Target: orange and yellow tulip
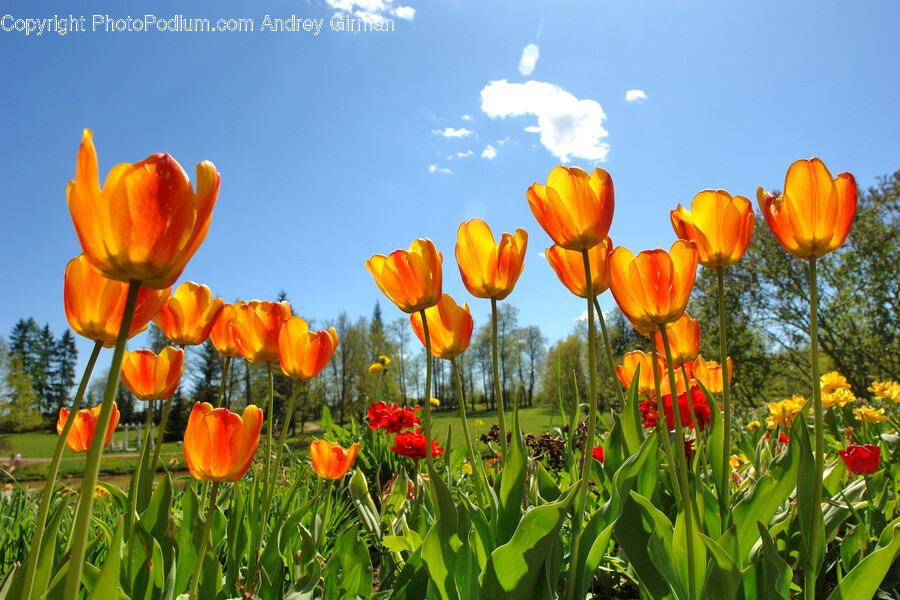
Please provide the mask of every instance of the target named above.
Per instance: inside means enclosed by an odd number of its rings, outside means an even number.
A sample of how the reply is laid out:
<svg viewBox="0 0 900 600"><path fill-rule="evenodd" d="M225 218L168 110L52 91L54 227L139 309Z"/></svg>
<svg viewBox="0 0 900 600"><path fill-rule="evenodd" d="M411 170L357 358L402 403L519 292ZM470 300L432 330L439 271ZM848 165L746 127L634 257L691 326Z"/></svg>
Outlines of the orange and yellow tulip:
<svg viewBox="0 0 900 600"><path fill-rule="evenodd" d="M413 313L437 304L440 299L442 291L442 254L436 250L434 244L429 239L417 239L410 246L408 251L396 250L389 255L374 255L365 264L381 291L404 312Z"/></svg>
<svg viewBox="0 0 900 600"><path fill-rule="evenodd" d="M351 467L357 455L359 444L354 442L347 451L336 443L323 440L314 440L310 446L310 456L316 473L322 478L334 480L342 478Z"/></svg>
<svg viewBox="0 0 900 600"><path fill-rule="evenodd" d="M78 156L75 179L69 182L67 193L68 204L75 228L84 253L89 262L106 277L124 282L139 281L145 287L162 290L174 283L206 236L219 188L220 176L211 162L204 161L197 165L197 192L194 193L190 180L179 164L169 154L154 154L136 164L119 164L109 172L102 191L99 184L97 157L90 130L85 130Z"/></svg>
<svg viewBox="0 0 900 600"><path fill-rule="evenodd" d="M106 348L115 346L121 323L127 296L128 284L106 278L92 267L84 256L80 255L70 261L66 267L64 289L64 307L69 324L75 332L84 337L102 343ZM132 337L145 330L151 318L164 303L170 292L170 288L155 290L142 287L139 291L128 337Z"/></svg>
<svg viewBox="0 0 900 600"><path fill-rule="evenodd" d="M673 364L680 365L692 361L698 356L700 344L700 332L699 321L691 316L685 311L680 318L665 331L671 350ZM661 333L657 332L654 337L657 350L661 355L665 353L664 344Z"/></svg>
<svg viewBox="0 0 900 600"><path fill-rule="evenodd" d="M450 359L460 355L468 348L473 330L473 322L468 305L458 306L451 296L443 294L438 304L425 310L431 346L431 354L437 358ZM423 345L425 345L424 329L420 312L410 315L411 325L415 333Z"/></svg>
<svg viewBox="0 0 900 600"><path fill-rule="evenodd" d="M175 391L183 374L184 351L167 345L158 355L151 350L126 351L122 362L122 381L131 393L140 400L149 401L170 398Z"/></svg>
<svg viewBox="0 0 900 600"><path fill-rule="evenodd" d="M673 323L679 319L685 309L694 285L698 260L697 248L693 242L678 239L672 246L669 253L661 249L641 251L636 258L628 248L617 247L609 257L610 289L619 307L635 328L646 335L658 330L659 326Z"/></svg>
<svg viewBox="0 0 900 600"><path fill-rule="evenodd" d="M165 304L153 318L154 322L171 342L179 346L200 345L205 342L222 310L224 302L221 298L213 299L210 289L205 285L199 285L193 282L183 282L167 300Z"/></svg>
<svg viewBox="0 0 900 600"><path fill-rule="evenodd" d="M88 452L92 445L101 406L99 405L91 409L81 409L75 415L75 420L69 432L66 443L73 452L80 453ZM111 415L104 442L104 448L109 445L120 418L120 414L115 402L113 402ZM70 415L67 409L61 407L57 424L57 433L61 434Z"/></svg>
<svg viewBox="0 0 900 600"><path fill-rule="evenodd" d="M617 375L626 389L630 389L635 372L640 364L640 374L638 382L638 395L642 397L656 397L656 392L653 367L653 354L637 350L627 353L623 358L623 364L616 366ZM665 374L666 362L657 353L657 366L661 375Z"/></svg>
<svg viewBox="0 0 900 600"><path fill-rule="evenodd" d="M184 452L189 471L194 478L205 481L236 481L242 477L250 467L258 446L263 419L263 411L253 405L247 406L241 414L233 413L225 408L214 408L208 403L196 402L190 414L184 436Z"/></svg>
<svg viewBox="0 0 900 600"><path fill-rule="evenodd" d="M489 299L503 300L511 293L523 269L527 242L527 232L519 227L514 234L503 233L500 242L496 244L490 228L484 221L475 218L459 226L455 254L463 282L467 290L475 297Z"/></svg>
<svg viewBox="0 0 900 600"><path fill-rule="evenodd" d="M722 393L723 389L723 371L722 366L715 361L705 361L702 356L698 356L693 364L693 377L705 386L708 391L715 394ZM729 383L732 379L732 362L730 356L727 359Z"/></svg>
<svg viewBox="0 0 900 600"><path fill-rule="evenodd" d="M546 250L545 256L561 282L574 294L583 298L587 298L586 282L583 258L581 251L567 250L556 244ZM613 247L611 239L607 236L603 241L588 250L592 282L592 292L595 297L608 290L609 282L608 257Z"/></svg>
<svg viewBox="0 0 900 600"><path fill-rule="evenodd" d="M697 194L692 201L690 211L685 210L680 203L675 210L671 211L671 221L676 234L681 239L693 241L697 246L700 264L709 269L715 269L733 264L743 256L749 245L755 227L755 216L750 201L741 195L733 197L725 190L704 190Z"/></svg>
<svg viewBox="0 0 900 600"><path fill-rule="evenodd" d="M777 196L765 192L761 186L757 189L757 198L760 209L766 221L779 243L789 252L799 258L807 260L820 257L836 249L844 242L852 225L857 203L857 191L855 179L850 173L841 173L834 179L820 158L795 161L787 171L783 193Z"/></svg>
<svg viewBox="0 0 900 600"><path fill-rule="evenodd" d="M278 302L254 300L237 307L237 317L230 321L234 336L235 343L242 356L247 360L253 363L274 362L278 361L278 340L283 324L291 317L291 307L287 301Z"/></svg>
<svg viewBox="0 0 900 600"><path fill-rule="evenodd" d="M338 345L338 336L334 328L312 332L308 328L307 322L298 316L292 316L284 322L278 338L278 357L281 370L289 377L306 381L310 380L322 371L330 361Z"/></svg>
<svg viewBox="0 0 900 600"><path fill-rule="evenodd" d="M231 325L231 321L236 318L246 303L245 301L240 301L235 304L225 303L222 308L210 331L210 338L218 353L225 358L238 358L242 356L237 346L235 339L234 331Z"/></svg>
<svg viewBox="0 0 900 600"><path fill-rule="evenodd" d="M526 194L530 207L537 221L555 243L568 250L579 251L590 248L600 243L607 237L614 213L614 190L611 176L599 167L590 174L580 168L560 166L554 168L548 176L546 185L535 183L529 188Z"/></svg>

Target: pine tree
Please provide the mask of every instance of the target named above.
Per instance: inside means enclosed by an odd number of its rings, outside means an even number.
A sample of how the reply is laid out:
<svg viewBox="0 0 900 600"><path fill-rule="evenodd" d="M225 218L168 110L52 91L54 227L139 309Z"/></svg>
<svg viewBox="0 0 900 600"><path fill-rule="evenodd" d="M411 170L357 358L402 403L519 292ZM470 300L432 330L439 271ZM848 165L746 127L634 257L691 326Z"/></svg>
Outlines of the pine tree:
<svg viewBox="0 0 900 600"><path fill-rule="evenodd" d="M57 342L52 360L54 376L52 388L52 396L53 402L50 406L51 412L57 412L59 408L69 405L71 401L70 394L75 382L76 375L75 371L78 355L75 337L67 328Z"/></svg>
<svg viewBox="0 0 900 600"><path fill-rule="evenodd" d="M207 340L200 348L199 364L197 376L194 387L193 399L197 402L206 402L215 406L218 398L224 364L223 358L219 355L211 341Z"/></svg>

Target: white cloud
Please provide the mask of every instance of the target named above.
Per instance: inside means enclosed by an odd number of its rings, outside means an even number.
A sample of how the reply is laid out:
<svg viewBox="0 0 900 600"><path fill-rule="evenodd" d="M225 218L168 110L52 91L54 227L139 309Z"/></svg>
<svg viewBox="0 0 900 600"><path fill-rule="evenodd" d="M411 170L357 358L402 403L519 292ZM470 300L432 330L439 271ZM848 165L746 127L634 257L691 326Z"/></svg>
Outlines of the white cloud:
<svg viewBox="0 0 900 600"><path fill-rule="evenodd" d="M471 150L469 150L465 152L457 152L456 155L457 158L464 158L468 157L473 156L474 152Z"/></svg>
<svg viewBox="0 0 900 600"><path fill-rule="evenodd" d="M468 121L469 122L474 121L474 120L470 115L466 114L465 114L460 118L464 121Z"/></svg>
<svg viewBox="0 0 900 600"><path fill-rule="evenodd" d="M409 6L395 5L394 0L325 0L329 6L337 10L348 13L355 18L359 18L371 23L381 21L387 18L395 17L407 20L413 20L415 13L415 9Z"/></svg>
<svg viewBox="0 0 900 600"><path fill-rule="evenodd" d="M432 133L446 137L453 138L458 138L468 136L473 132L464 128L456 129L448 127L443 130L432 130Z"/></svg>
<svg viewBox="0 0 900 600"><path fill-rule="evenodd" d="M642 90L637 89L627 90L625 100L631 102L639 101L647 99L646 93Z"/></svg>
<svg viewBox="0 0 900 600"><path fill-rule="evenodd" d="M452 171L448 168L441 168L434 164L430 164L428 168L430 174L431 173L452 174Z"/></svg>
<svg viewBox="0 0 900 600"><path fill-rule="evenodd" d="M529 44L523 49L518 68L520 74L524 76L530 76L534 69L539 56L539 48L534 44Z"/></svg>
<svg viewBox="0 0 900 600"><path fill-rule="evenodd" d="M578 317L575 318L574 321L579 322L586 322L588 319L588 313L586 310L583 314Z"/></svg>
<svg viewBox="0 0 900 600"><path fill-rule="evenodd" d="M481 155L482 158L491 159L495 158L497 154L496 149L492 145L488 144L483 151Z"/></svg>
<svg viewBox="0 0 900 600"><path fill-rule="evenodd" d="M600 104L594 100L586 99L581 100L557 86L546 82L530 81L520 84L500 80L491 82L481 90L482 111L492 118L501 118L525 115L537 116L537 125L527 126L526 131L540 134L541 143L562 162L568 162L573 157L596 161L604 161L609 151L608 143L599 141L609 135L603 124L606 117Z"/></svg>

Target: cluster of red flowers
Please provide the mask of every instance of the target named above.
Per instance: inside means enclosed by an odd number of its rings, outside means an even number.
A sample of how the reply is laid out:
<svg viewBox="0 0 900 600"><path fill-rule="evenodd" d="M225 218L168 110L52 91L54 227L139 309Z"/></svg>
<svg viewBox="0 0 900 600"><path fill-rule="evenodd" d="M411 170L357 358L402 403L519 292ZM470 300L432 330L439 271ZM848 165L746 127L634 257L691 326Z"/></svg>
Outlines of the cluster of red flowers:
<svg viewBox="0 0 900 600"><path fill-rule="evenodd" d="M698 430L702 431L711 423L711 412L706 399L699 387L691 387L690 401L693 406L693 412L696 417ZM658 413L655 400L644 400L639 406L644 423L642 427L649 428L656 427L658 420ZM682 425L692 430L695 426L691 414L691 408L688 404L688 393L678 394L678 406ZM662 397L664 411L666 418L666 424L669 430L674 430L675 426L673 405L671 393Z"/></svg>
<svg viewBox="0 0 900 600"><path fill-rule="evenodd" d="M389 434L395 434L401 431L421 424L421 419L416 415L421 407L416 405L415 409L407 407L401 407L395 403L387 404L382 401L371 404L367 414L369 421L368 425L370 429L382 429Z"/></svg>
<svg viewBox="0 0 900 600"><path fill-rule="evenodd" d="M427 451L425 437L418 428L413 432L406 432L397 434L394 438L394 445L389 448L398 455L409 457L416 460L426 458ZM440 456L444 453L444 449L438 447L438 441L431 439L432 453L435 458Z"/></svg>

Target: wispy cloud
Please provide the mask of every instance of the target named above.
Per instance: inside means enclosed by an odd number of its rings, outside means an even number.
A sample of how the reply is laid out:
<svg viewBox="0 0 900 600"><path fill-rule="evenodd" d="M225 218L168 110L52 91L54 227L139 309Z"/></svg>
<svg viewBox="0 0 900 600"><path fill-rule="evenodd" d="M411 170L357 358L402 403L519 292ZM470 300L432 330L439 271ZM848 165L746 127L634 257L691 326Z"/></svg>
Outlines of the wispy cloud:
<svg viewBox="0 0 900 600"><path fill-rule="evenodd" d="M646 93L642 90L638 89L627 90L625 98L627 102L632 102L641 101L647 99Z"/></svg>
<svg viewBox="0 0 900 600"><path fill-rule="evenodd" d="M497 153L496 149L492 145L488 144L482 152L481 157L487 159L492 159L496 157Z"/></svg>
<svg viewBox="0 0 900 600"><path fill-rule="evenodd" d="M326 0L327 4L334 9L351 14L353 17L362 19L368 22L378 22L386 18L395 17L407 20L413 20L415 13L415 9L411 7L397 4L392 0Z"/></svg>
<svg viewBox="0 0 900 600"><path fill-rule="evenodd" d="M523 49L518 68L520 74L524 76L530 76L534 69L539 56L539 48L534 44L529 44Z"/></svg>
<svg viewBox="0 0 900 600"><path fill-rule="evenodd" d="M526 131L540 134L541 143L564 164L574 157L595 161L604 161L609 151L609 145L601 140L609 135L602 123L606 117L600 104L592 99L579 99L570 93L553 84L537 81L530 81L520 84L500 80L491 82L481 90L482 111L493 119L526 115L537 116L537 125L526 127Z"/></svg>
<svg viewBox="0 0 900 600"><path fill-rule="evenodd" d="M473 117L467 114L463 114L465 115L462 115L461 120L465 121L470 122L474 121Z"/></svg>
<svg viewBox="0 0 900 600"><path fill-rule="evenodd" d="M465 152L457 152L456 155L457 158L466 158L474 155L474 152L471 150L469 150Z"/></svg>
<svg viewBox="0 0 900 600"><path fill-rule="evenodd" d="M452 174L452 172L449 168L445 168L439 167L434 164L428 166L429 173Z"/></svg>
<svg viewBox="0 0 900 600"><path fill-rule="evenodd" d="M467 136L472 134L473 132L467 129L463 128L455 129L451 127L448 127L442 130L432 130L432 133L446 137L451 138L459 138Z"/></svg>

